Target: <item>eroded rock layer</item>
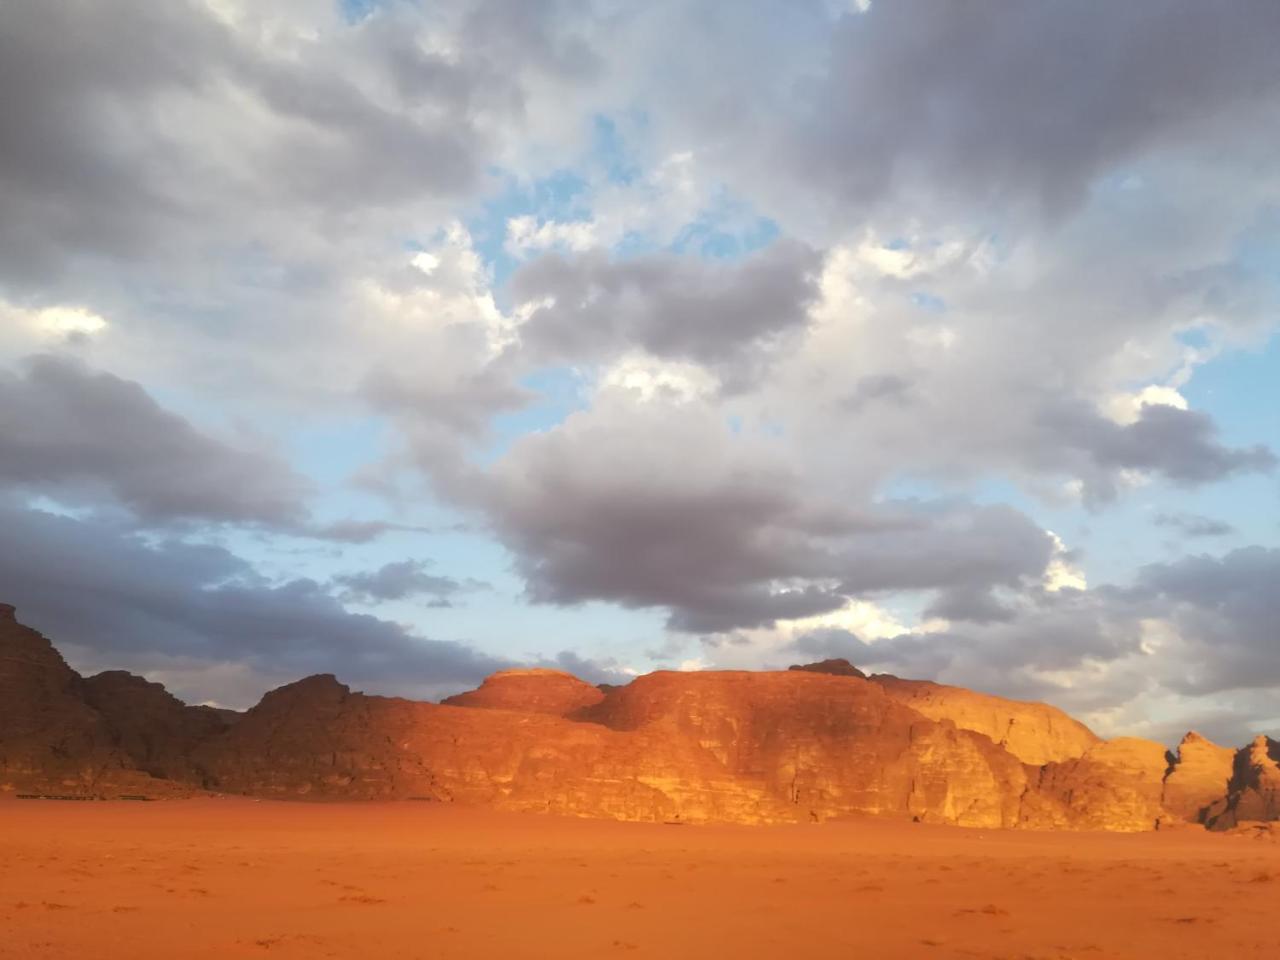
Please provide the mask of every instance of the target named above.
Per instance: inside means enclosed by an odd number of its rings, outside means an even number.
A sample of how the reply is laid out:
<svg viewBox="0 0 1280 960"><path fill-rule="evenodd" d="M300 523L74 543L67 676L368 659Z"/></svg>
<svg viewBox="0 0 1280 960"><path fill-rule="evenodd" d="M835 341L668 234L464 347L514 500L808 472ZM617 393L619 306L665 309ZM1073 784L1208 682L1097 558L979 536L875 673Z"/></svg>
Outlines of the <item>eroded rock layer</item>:
<svg viewBox="0 0 1280 960"><path fill-rule="evenodd" d="M104 716L87 702L85 681L71 669L46 637L16 621L14 607L0 604L0 788L45 793L86 793L107 784L129 791L149 786L150 778L140 772L117 743L117 735Z"/></svg>
<svg viewBox="0 0 1280 960"><path fill-rule="evenodd" d="M982 734L1004 747L1024 762L1036 765L1079 758L1099 742L1099 738L1083 724L1058 709L1047 704L1017 701L927 681L907 680L886 675L872 677L889 695L920 713L934 719L949 719L959 727Z"/></svg>
<svg viewBox="0 0 1280 960"><path fill-rule="evenodd" d="M1169 771L1165 778L1162 804L1170 814L1190 822L1203 822L1215 804L1219 806L1219 813L1226 799L1233 770L1236 750L1220 746L1192 731L1187 734L1180 743L1174 756L1170 758Z"/></svg>
<svg viewBox="0 0 1280 960"><path fill-rule="evenodd" d="M1280 745L1264 736L1236 753L1189 734L1174 755L1154 742L1125 738L1105 742L1057 709L924 682L865 676L845 662L777 672L657 672L605 690L556 670L519 670L497 673L476 690L436 704L357 694L330 675L313 676L272 691L241 717L183 704L157 684L117 671L82 680L39 633L17 624L11 607L0 607L0 790L170 795L201 789L292 799L428 799L509 809L637 820L771 822L875 815L980 827L1145 830L1178 818L1227 830L1249 821L1280 819Z"/></svg>
<svg viewBox="0 0 1280 960"><path fill-rule="evenodd" d="M566 672L549 669L533 668L505 670L491 675L475 690L450 697L441 702L448 705L500 709L565 716L600 702L606 694L598 688Z"/></svg>
<svg viewBox="0 0 1280 960"><path fill-rule="evenodd" d="M1259 734L1250 744L1236 752L1226 796L1223 800L1210 806L1206 812L1205 821L1212 829L1227 830L1248 822L1280 820L1280 742Z"/></svg>

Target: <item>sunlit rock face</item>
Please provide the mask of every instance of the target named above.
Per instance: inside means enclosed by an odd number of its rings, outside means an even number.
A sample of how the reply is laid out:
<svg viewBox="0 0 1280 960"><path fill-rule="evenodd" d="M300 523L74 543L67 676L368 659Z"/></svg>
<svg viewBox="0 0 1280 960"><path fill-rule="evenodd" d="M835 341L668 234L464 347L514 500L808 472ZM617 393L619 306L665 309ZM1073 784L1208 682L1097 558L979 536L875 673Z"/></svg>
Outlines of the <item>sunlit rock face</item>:
<svg viewBox="0 0 1280 960"><path fill-rule="evenodd" d="M1222 804L1225 800L1233 770L1236 751L1216 744L1192 731L1184 737L1171 760L1169 772L1165 779L1162 803L1168 813L1190 822L1203 822L1215 804Z"/></svg>
<svg viewBox="0 0 1280 960"><path fill-rule="evenodd" d="M854 814L912 816L922 820L990 826L1012 823L1023 782L1022 764L988 740L923 717L886 696L878 685L857 678L801 672L765 673L731 672L676 673L660 672L644 676L610 694L599 706L578 715L618 730L658 734L659 742L680 742L696 749L701 768L751 785L765 796L791 807L786 819L817 819Z"/></svg>
<svg viewBox="0 0 1280 960"><path fill-rule="evenodd" d="M600 689L566 672L554 669L506 669L487 678L478 689L447 698L442 702L447 705L509 710L564 716L599 703L606 696Z"/></svg>
<svg viewBox="0 0 1280 960"><path fill-rule="evenodd" d="M1168 763L1166 748L1161 744L1136 738L1118 738L1097 743L1079 758L1047 764L1040 768L1023 803L1021 825L1041 829L1088 829L1122 831L1137 831L1155 829L1165 812L1161 802Z"/></svg>
<svg viewBox="0 0 1280 960"><path fill-rule="evenodd" d="M315 676L273 691L222 736L206 743L196 755L211 785L219 790L285 798L336 799L382 799L413 798L481 804L500 808L635 819L666 819L679 815L678 799L656 787L672 776L679 761L648 762L645 739L616 733L595 724L575 723L545 714L440 705L356 694L330 676ZM730 820L733 810L716 810Z"/></svg>
<svg viewBox="0 0 1280 960"><path fill-rule="evenodd" d="M1249 745L1236 752L1227 795L1221 802L1210 807L1204 821L1211 829L1226 830L1254 821L1280 821L1280 742L1259 734Z"/></svg>
<svg viewBox="0 0 1280 960"><path fill-rule="evenodd" d="M921 717L864 680L800 673L659 673L641 677L566 719L528 712L435 705L353 694L330 677L312 678L274 692L198 755L212 786L237 792L283 796L427 797L591 816L649 820L768 822L873 814L982 826L1013 826L1025 783L1024 765L987 738Z"/></svg>
<svg viewBox="0 0 1280 960"><path fill-rule="evenodd" d="M952 721L960 728L980 733L1004 747L1025 763L1036 765L1079 758L1101 740L1085 726L1060 710L1047 704L1016 701L926 681L906 680L886 675L872 677L893 698L931 719Z"/></svg>
<svg viewBox="0 0 1280 960"><path fill-rule="evenodd" d="M1128 738L1103 741L1057 709L934 684L880 676L867 678L846 662L778 672L657 672L606 690L556 670L520 670L497 673L475 690L438 705L355 693L331 675L312 676L273 691L241 716L183 704L155 683L118 671L81 679L42 635L17 623L12 607L0 606L0 790L114 796L129 793L176 797L203 789L285 799L423 799L507 809L634 820L765 823L873 815L988 828L1147 830L1174 821L1208 824L1216 830L1280 818L1280 745L1264 736L1236 752L1189 733L1173 755L1158 743Z"/></svg>

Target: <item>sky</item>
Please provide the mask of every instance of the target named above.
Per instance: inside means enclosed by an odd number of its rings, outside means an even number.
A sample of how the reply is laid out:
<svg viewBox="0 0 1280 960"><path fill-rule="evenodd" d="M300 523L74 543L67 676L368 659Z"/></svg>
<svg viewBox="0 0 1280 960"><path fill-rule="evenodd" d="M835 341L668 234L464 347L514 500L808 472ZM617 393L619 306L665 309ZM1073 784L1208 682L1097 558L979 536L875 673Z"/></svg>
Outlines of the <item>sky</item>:
<svg viewBox="0 0 1280 960"><path fill-rule="evenodd" d="M324 671L368 692L436 699L516 663L561 667L599 683L659 669L773 668L838 655L864 668L1059 704L1105 734L1175 740L1191 727L1231 744L1280 724L1280 146L1280 5L1267 0L943 4L918 0L432 0L0 0L0 517L0 598L55 641L78 670L132 669L192 702L247 708L272 686Z"/></svg>

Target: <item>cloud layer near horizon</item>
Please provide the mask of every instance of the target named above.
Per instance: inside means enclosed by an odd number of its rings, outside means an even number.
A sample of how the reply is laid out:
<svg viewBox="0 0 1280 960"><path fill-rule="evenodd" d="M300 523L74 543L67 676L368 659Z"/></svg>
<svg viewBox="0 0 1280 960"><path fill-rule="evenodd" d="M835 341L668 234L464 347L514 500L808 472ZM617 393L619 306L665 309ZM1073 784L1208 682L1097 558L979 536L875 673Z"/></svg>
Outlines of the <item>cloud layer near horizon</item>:
<svg viewBox="0 0 1280 960"><path fill-rule="evenodd" d="M17 0L0 26L0 266L0 492L8 530L0 592L102 667L117 654L195 697L241 702L297 672L335 671L371 689L445 693L515 660L572 663L599 678L666 665L770 666L841 649L867 665L1063 703L1108 730L1165 733L1198 717L1233 737L1280 719L1265 698L1279 687L1264 586L1277 572L1276 426L1256 413L1280 402L1229 384L1206 405L1199 378L1266 344L1278 325L1280 61L1272 54L1280 17L1270 3L1091 2L972 12L912 0L618 4L590 0L327 3Z"/></svg>

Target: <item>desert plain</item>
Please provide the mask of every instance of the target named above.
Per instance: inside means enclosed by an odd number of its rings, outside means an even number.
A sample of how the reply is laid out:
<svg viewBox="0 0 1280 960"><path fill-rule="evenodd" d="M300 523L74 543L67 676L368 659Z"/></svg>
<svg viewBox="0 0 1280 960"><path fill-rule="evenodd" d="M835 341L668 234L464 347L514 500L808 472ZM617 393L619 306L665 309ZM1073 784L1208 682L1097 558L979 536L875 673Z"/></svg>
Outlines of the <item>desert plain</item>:
<svg viewBox="0 0 1280 960"><path fill-rule="evenodd" d="M1010 960L1264 959L1280 956L1280 846L1269 832L1220 834L1193 828L1132 834L989 830L870 819L764 826L631 823L479 810L433 803L309 803L205 798L144 803L5 800L0 805L0 957L114 960L157 958L461 958L694 957L1004 958Z"/></svg>

